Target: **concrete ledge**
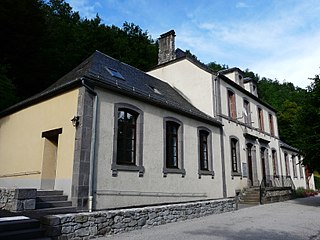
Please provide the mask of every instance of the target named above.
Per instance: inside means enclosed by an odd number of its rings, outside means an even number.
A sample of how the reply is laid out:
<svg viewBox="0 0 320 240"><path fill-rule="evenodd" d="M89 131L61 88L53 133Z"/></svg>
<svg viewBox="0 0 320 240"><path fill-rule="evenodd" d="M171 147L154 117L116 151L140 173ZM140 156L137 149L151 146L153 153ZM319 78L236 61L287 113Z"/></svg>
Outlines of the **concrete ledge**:
<svg viewBox="0 0 320 240"><path fill-rule="evenodd" d="M149 228L155 226L204 216L212 214L217 214L236 210L235 199L221 199L219 200L214 200L165 205L126 209L111 210L105 211L100 211L88 213L77 213L49 216L44 217L41 222L43 227L47 229L47 236L57 240L74 239L87 239L120 233L143 228Z"/></svg>

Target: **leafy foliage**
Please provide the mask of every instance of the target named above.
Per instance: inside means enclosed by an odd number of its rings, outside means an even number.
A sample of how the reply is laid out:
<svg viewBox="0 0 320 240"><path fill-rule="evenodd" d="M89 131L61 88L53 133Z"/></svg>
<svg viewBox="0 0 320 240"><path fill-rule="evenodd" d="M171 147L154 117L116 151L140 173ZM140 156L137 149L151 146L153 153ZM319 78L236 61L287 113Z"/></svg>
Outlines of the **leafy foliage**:
<svg viewBox="0 0 320 240"><path fill-rule="evenodd" d="M71 70L96 50L99 50L111 56L136 67L143 70L148 70L157 64L157 54L158 48L156 43L148 36L148 32L143 30L138 26L132 23L125 22L122 28L114 26L107 26L101 23L101 19L98 15L93 19L81 19L79 13L73 11L70 5L63 0L51 0L47 1L37 0L2 0L0 3L0 30L2 34L0 49L0 64L8 66L7 71L1 73L5 78L12 81L16 89L17 95L22 99L26 98L45 89L64 74ZM13 97L10 102L12 105L15 101Z"/></svg>

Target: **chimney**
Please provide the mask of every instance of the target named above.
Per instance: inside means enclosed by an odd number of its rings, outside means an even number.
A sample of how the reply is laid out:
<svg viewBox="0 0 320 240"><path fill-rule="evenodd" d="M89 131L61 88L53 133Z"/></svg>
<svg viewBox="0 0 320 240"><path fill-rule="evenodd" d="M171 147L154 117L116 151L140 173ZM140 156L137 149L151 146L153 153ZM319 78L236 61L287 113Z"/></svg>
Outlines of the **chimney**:
<svg viewBox="0 0 320 240"><path fill-rule="evenodd" d="M176 58L175 53L175 32L176 31L172 30L168 32L161 35L160 34L159 43L158 64L158 65L164 63L168 62L175 59Z"/></svg>

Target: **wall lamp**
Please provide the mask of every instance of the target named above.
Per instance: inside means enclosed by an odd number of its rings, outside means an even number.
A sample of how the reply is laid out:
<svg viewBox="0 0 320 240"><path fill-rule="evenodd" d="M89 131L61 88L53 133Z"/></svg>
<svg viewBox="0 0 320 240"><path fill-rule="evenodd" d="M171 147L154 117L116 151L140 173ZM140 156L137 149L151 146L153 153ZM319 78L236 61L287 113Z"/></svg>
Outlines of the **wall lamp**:
<svg viewBox="0 0 320 240"><path fill-rule="evenodd" d="M80 117L78 116L74 116L71 120L73 126L76 127L78 126L80 121Z"/></svg>

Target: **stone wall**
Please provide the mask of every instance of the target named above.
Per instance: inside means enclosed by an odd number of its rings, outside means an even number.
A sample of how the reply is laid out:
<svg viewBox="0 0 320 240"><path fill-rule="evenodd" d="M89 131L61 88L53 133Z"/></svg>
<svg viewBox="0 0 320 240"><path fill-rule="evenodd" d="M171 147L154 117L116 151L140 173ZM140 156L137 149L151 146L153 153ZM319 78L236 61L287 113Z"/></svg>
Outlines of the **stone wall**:
<svg viewBox="0 0 320 240"><path fill-rule="evenodd" d="M289 200L293 198L293 191L292 189L287 187L282 187L284 188L269 188L265 189L264 193L262 194L261 201L263 204L277 202L285 201Z"/></svg>
<svg viewBox="0 0 320 240"><path fill-rule="evenodd" d="M15 212L29 210L34 210L35 208L37 192L36 189L26 188L22 189L16 188L0 188L0 210L6 210Z"/></svg>
<svg viewBox="0 0 320 240"><path fill-rule="evenodd" d="M221 200L216 200L177 204L165 205L139 208L112 210L87 213L70 214L47 216L42 220L42 224L47 230L47 236L52 237L52 239L62 240L69 239L87 239L125 232L137 229L148 228L159 225L195 218L212 214L216 214L235 210L235 199L223 199Z"/></svg>

